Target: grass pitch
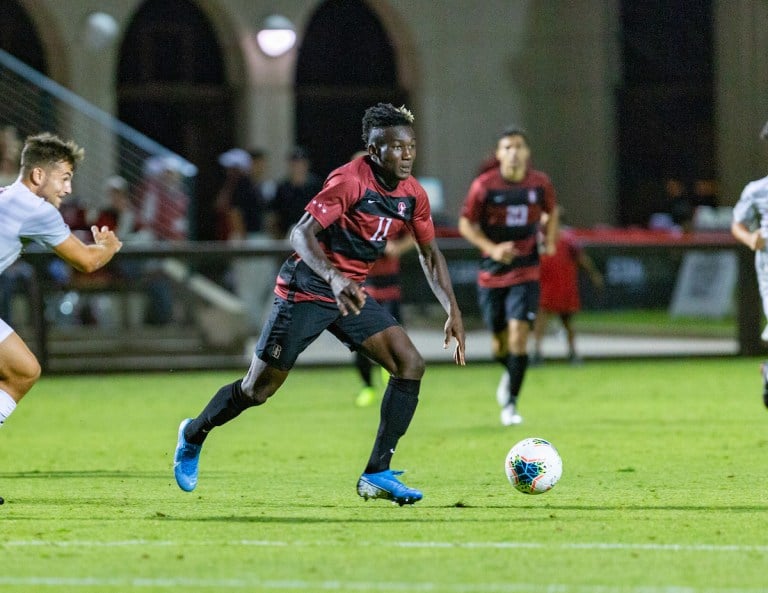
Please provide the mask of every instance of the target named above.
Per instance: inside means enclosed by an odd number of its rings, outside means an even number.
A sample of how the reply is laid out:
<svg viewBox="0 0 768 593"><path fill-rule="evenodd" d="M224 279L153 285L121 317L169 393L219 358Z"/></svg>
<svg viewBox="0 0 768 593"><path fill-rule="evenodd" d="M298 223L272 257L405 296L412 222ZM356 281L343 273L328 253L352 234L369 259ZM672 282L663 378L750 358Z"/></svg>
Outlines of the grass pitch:
<svg viewBox="0 0 768 593"><path fill-rule="evenodd" d="M367 458L378 421L377 407L358 409L352 404L359 384L352 369L296 369L282 389L266 406L250 410L209 437L202 454L200 484L192 494L178 490L170 469L179 420L197 413L221 384L238 378L239 372L146 374L43 378L0 432L0 492L8 501L0 509L0 587L4 592L247 591L349 591L498 593L531 591L620 593L758 592L766 589L768 506L768 412L762 407L757 359L589 362L579 369L555 363L529 371L521 403L524 425L501 428L494 396L500 369L493 365L429 366L417 414L394 459L393 467L408 469L403 481L424 491L425 499L410 508L357 498L354 486ZM552 492L537 496L518 494L507 482L503 468L504 456L513 443L527 436L541 436L555 443L564 460L564 476Z"/></svg>

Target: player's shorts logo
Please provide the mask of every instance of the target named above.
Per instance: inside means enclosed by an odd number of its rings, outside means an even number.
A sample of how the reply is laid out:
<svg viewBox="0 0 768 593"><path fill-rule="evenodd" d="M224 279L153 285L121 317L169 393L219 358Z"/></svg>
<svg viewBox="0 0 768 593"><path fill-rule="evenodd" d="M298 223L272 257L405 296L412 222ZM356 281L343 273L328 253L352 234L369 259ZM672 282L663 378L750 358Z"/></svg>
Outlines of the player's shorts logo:
<svg viewBox="0 0 768 593"><path fill-rule="evenodd" d="M272 358L277 359L279 359L282 352L282 348L279 344L275 344L272 348L271 350L271 354Z"/></svg>

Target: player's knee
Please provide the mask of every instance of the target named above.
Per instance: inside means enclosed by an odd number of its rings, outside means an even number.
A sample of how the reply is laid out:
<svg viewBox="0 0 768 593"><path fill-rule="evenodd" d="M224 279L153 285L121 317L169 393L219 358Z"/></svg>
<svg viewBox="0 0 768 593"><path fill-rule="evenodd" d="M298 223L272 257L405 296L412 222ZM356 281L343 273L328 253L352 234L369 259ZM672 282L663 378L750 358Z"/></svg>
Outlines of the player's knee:
<svg viewBox="0 0 768 593"><path fill-rule="evenodd" d="M248 374L242 382L241 389L244 398L250 406L262 405L277 391L284 381L285 377L288 373L280 372L271 372L268 370L255 376Z"/></svg>
<svg viewBox="0 0 768 593"><path fill-rule="evenodd" d="M409 355L402 358L399 362L396 375L403 378L408 379L420 380L423 376L425 371L425 362L422 356L414 349Z"/></svg>
<svg viewBox="0 0 768 593"><path fill-rule="evenodd" d="M270 396L274 395L275 389L270 389L269 386L262 385L257 388L257 386L253 384L247 385L244 382L241 388L243 396L249 406L256 406L264 404Z"/></svg>
<svg viewBox="0 0 768 593"><path fill-rule="evenodd" d="M41 376L41 367L37 359L33 355L25 360L22 364L17 365L8 379L8 382L12 385L12 389L19 398L26 394L34 385Z"/></svg>

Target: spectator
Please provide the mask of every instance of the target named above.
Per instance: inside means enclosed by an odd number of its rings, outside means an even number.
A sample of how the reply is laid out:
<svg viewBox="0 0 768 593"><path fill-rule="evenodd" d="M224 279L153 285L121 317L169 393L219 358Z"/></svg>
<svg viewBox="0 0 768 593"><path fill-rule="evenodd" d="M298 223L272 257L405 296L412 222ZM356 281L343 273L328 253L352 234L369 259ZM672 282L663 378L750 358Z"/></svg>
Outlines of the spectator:
<svg viewBox="0 0 768 593"><path fill-rule="evenodd" d="M664 189L666 197L668 201L668 207L673 225L679 228L685 232L689 232L692 228L692 224L695 208L694 204L688 190L687 186L682 180L675 178L666 178L664 184Z"/></svg>
<svg viewBox="0 0 768 593"><path fill-rule="evenodd" d="M227 231L225 238L231 240L263 240L269 238L264 231L263 217L265 210L266 199L262 191L265 186L263 178L265 155L262 151L256 159L247 151L236 147L219 156L219 162L225 170L225 181L216 199L217 209L224 221ZM262 324L265 310L271 299L275 269L275 265L272 258L265 256L238 259L233 266L235 291L245 305L249 332L258 332Z"/></svg>
<svg viewBox="0 0 768 593"><path fill-rule="evenodd" d="M94 224L100 227L105 226L120 233L123 240L128 240L137 230L137 220L136 213L131 204L129 192L129 186L127 180L117 174L108 178L105 182L104 187L107 203L105 208L98 212Z"/></svg>
<svg viewBox="0 0 768 593"><path fill-rule="evenodd" d="M169 156L155 156L146 160L144 167L145 178L141 186L138 197L138 208L139 230L149 238L160 241L184 240L188 238L188 210L190 201L183 188L180 164L176 158ZM173 293L170 281L163 271L160 262L151 261L146 264L146 287L149 299L145 320L149 325L165 325L173 320Z"/></svg>
<svg viewBox="0 0 768 593"><path fill-rule="evenodd" d="M531 364L540 364L542 360L541 348L542 340L551 316L558 316L566 333L569 361L574 365L582 363L575 346L575 331L573 325L573 317L581 308L578 279L580 269L584 269L595 287L601 289L603 285L603 278L593 261L580 246L572 230L561 226L558 231L554 254L542 254L540 260L540 296L539 309L534 326L534 349L531 359Z"/></svg>
<svg viewBox="0 0 768 593"><path fill-rule="evenodd" d="M180 167L176 158L169 156L151 157L145 162L144 169L145 177L138 195L139 226L157 240L183 240L188 238L188 220L189 198L184 191Z"/></svg>
<svg viewBox="0 0 768 593"><path fill-rule="evenodd" d="M270 205L269 230L271 237L279 239L287 238L290 229L302 217L305 207L309 202L322 188L322 180L311 171L311 165L308 153L303 147L297 146L288 154L288 175L278 186L274 198Z"/></svg>
<svg viewBox="0 0 768 593"><path fill-rule="evenodd" d="M19 163L21 147L21 142L17 134L16 129L12 126L5 126L0 132L0 187L8 186L14 182L18 176L19 172Z"/></svg>

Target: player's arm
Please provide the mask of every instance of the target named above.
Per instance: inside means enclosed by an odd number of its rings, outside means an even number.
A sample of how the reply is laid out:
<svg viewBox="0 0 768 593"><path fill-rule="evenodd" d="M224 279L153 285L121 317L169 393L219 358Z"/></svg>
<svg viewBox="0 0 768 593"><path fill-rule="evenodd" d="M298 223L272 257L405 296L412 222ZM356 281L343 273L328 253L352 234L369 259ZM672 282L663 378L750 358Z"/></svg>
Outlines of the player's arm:
<svg viewBox="0 0 768 593"><path fill-rule="evenodd" d="M310 213L306 212L293 228L290 234L290 242L294 250L313 271L329 284L335 296L337 305L342 315L346 316L350 312L358 315L364 303L366 295L361 286L345 276L332 264L325 255L316 236L324 228Z"/></svg>
<svg viewBox="0 0 768 593"><path fill-rule="evenodd" d="M496 243L489 238L483 231L478 223L473 222L462 215L459 219L458 229L460 234L469 242L492 259L505 264L510 264L517 253L514 243L510 241L500 243Z"/></svg>
<svg viewBox="0 0 768 593"><path fill-rule="evenodd" d="M410 233L407 233L400 238L388 240L385 249L385 255L391 257L400 257L405 253L414 247L416 243L413 237Z"/></svg>
<svg viewBox="0 0 768 593"><path fill-rule="evenodd" d="M426 278L434 294L448 315L444 328L445 332L444 349L450 342L451 338L455 338L457 342L454 358L456 364L465 365L465 332L461 313L456 300L445 259L434 239L430 242L425 244L417 244L420 262Z"/></svg>
<svg viewBox="0 0 768 593"><path fill-rule="evenodd" d="M731 226L731 233L736 239L754 251L760 250L765 247L766 241L759 229L752 231L743 223L738 221L734 221Z"/></svg>
<svg viewBox="0 0 768 593"><path fill-rule="evenodd" d="M550 213L545 213L542 215L545 232L544 233L544 243L545 253L548 255L554 255L556 250L556 245L560 220L560 213L558 207L554 207ZM545 214L547 218L543 218Z"/></svg>
<svg viewBox="0 0 768 593"><path fill-rule="evenodd" d="M91 229L95 244L84 244L77 236L72 234L60 244L53 247L53 251L66 262L79 271L89 273L99 269L106 265L122 247L122 243L113 232L104 226L100 229L94 225Z"/></svg>

